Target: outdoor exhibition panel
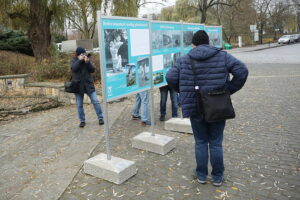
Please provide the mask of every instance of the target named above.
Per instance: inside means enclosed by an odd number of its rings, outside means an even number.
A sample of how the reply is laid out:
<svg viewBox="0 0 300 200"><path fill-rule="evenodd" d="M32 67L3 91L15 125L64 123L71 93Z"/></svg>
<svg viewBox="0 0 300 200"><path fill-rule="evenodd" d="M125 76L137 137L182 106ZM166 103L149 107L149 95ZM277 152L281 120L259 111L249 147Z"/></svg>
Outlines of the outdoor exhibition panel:
<svg viewBox="0 0 300 200"><path fill-rule="evenodd" d="M203 30L205 29L204 25L200 24L189 24L185 23L184 22L182 31L183 33L183 52L184 54L188 53L191 49L192 48L191 46L193 34L199 30Z"/></svg>
<svg viewBox="0 0 300 200"><path fill-rule="evenodd" d="M106 144L107 160L111 160L110 144L109 139L109 126L107 102L115 100L125 96L137 93L142 91L149 90L151 115L152 122L154 122L154 106L153 89L167 84L165 78L167 71L175 65L177 58L186 53L191 49L191 45L193 34L199 30L206 30L215 37L213 45L222 44L218 41L222 41L222 27L206 27L201 24L197 24L155 21L144 19L124 17L104 16L98 10L97 14L98 18L98 33L100 52L100 60L102 84L104 126L104 131ZM155 136L154 131L154 123L151 122L151 136Z"/></svg>
<svg viewBox="0 0 300 200"><path fill-rule="evenodd" d="M210 45L221 48L222 46L222 26L205 26L205 30L207 33L209 37L210 43Z"/></svg>
<svg viewBox="0 0 300 200"><path fill-rule="evenodd" d="M151 34L152 60L153 82L153 86L154 88L162 86L167 84L165 77L167 72L171 67L175 65L176 60L181 56L182 42L182 30L181 32L182 27L181 23L159 22L151 22Z"/></svg>
<svg viewBox="0 0 300 200"><path fill-rule="evenodd" d="M145 19L118 17L101 17L100 27L101 33L101 44L103 64L102 68L106 99L108 102L125 96L149 89L160 87L167 84L165 77L168 70L175 65L177 58L190 51L193 34L199 30L206 30L210 38L210 44L217 47L222 47L222 26L205 26L201 24L183 23L154 21L150 21ZM153 81L153 86L151 83L151 78Z"/></svg>
<svg viewBox="0 0 300 200"><path fill-rule="evenodd" d="M126 18L102 17L100 26L102 33L102 39L101 41L103 57L103 70L107 101L109 101L150 88L150 65L149 20L141 20L134 18Z"/></svg>

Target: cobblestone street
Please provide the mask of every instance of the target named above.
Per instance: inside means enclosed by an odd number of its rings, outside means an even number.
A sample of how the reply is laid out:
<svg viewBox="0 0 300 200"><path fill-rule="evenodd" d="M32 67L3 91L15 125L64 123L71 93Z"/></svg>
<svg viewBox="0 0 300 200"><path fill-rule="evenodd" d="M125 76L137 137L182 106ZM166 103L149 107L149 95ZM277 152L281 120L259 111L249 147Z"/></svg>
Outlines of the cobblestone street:
<svg viewBox="0 0 300 200"><path fill-rule="evenodd" d="M136 175L121 185L116 185L109 182L84 174L81 169L77 175L61 197L60 200L77 199L142 199L161 200L174 199L178 200L187 199L257 199L261 200L266 199L299 199L300 191L299 161L300 157L300 133L299 129L300 117L300 101L299 97L300 91L300 65L261 64L257 65L249 65L250 76L243 90L232 96L237 114L236 119L228 121L225 132L224 150L225 166L225 176L226 180L222 187L217 188L210 184L202 185L196 182L192 172L195 166L194 153L194 140L192 135L165 131L163 123L158 120L159 114L155 115L157 124L154 129L156 133L168 135L176 138L177 144L176 149L164 156L131 148L130 139L144 130L137 121L130 120L132 105L128 106L113 126L111 132L112 155L134 161L135 161L139 171ZM92 156L105 151L103 140L93 152ZM159 113L158 94L157 92L155 102L156 113Z"/></svg>

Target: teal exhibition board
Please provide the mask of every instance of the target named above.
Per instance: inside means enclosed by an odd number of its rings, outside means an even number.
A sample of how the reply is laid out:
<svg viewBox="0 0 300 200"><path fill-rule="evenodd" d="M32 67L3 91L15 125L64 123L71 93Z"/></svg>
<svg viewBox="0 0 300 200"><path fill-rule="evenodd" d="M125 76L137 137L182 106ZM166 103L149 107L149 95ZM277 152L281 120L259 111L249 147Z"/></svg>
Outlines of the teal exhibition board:
<svg viewBox="0 0 300 200"><path fill-rule="evenodd" d="M194 33L199 30L206 30L210 37L210 44L221 48L222 40L222 27L214 26L207 26L200 24L153 21L145 19L120 17L106 17L100 16L99 31L101 31L100 45L102 61L101 67L102 75L104 82L103 86L105 87L106 99L108 102L125 96L146 90L163 86L167 84L165 77L168 70L175 65L177 58L189 52L191 48L191 42Z"/></svg>

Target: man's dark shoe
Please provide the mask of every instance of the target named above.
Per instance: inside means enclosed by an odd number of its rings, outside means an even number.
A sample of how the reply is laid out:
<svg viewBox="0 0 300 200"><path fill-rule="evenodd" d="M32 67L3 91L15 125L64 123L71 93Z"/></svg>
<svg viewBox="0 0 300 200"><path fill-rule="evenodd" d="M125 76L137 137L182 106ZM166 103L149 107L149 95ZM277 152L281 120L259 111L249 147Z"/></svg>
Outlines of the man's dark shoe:
<svg viewBox="0 0 300 200"><path fill-rule="evenodd" d="M213 182L212 184L216 187L218 187L222 186L222 182Z"/></svg>
<svg viewBox="0 0 300 200"><path fill-rule="evenodd" d="M200 178L202 179L198 178L197 173L195 168L193 171L194 175L199 183L202 184L206 184L207 182L206 177L204 178Z"/></svg>
<svg viewBox="0 0 300 200"><path fill-rule="evenodd" d="M160 121L165 121L165 115L161 115L160 117Z"/></svg>
<svg viewBox="0 0 300 200"><path fill-rule="evenodd" d="M202 180L198 178L197 177L197 181L201 184L206 184L208 182L206 180Z"/></svg>
<svg viewBox="0 0 300 200"><path fill-rule="evenodd" d="M132 120L140 120L141 118L141 116L136 116L132 115Z"/></svg>
<svg viewBox="0 0 300 200"><path fill-rule="evenodd" d="M79 127L82 128L87 124L84 122L80 122Z"/></svg>
<svg viewBox="0 0 300 200"><path fill-rule="evenodd" d="M224 180L222 177L221 179L217 180L213 180L213 183L212 183L215 187L219 187L223 185L222 184Z"/></svg>
<svg viewBox="0 0 300 200"><path fill-rule="evenodd" d="M99 120L99 125L103 125L104 124L104 120L102 119Z"/></svg>

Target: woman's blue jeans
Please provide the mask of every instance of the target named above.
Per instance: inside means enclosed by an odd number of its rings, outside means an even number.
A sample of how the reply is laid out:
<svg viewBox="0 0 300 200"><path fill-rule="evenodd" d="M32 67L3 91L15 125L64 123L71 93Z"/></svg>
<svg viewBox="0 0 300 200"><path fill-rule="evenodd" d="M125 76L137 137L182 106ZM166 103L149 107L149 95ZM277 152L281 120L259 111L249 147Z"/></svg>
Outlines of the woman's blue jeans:
<svg viewBox="0 0 300 200"><path fill-rule="evenodd" d="M149 97L148 91L144 91L136 94L136 98L133 111L133 115L136 117L138 117L140 112L140 107L141 109L141 121L145 122L148 121L149 117L148 109Z"/></svg>
<svg viewBox="0 0 300 200"><path fill-rule="evenodd" d="M85 115L83 106L84 94L75 93L76 101L77 106L78 116L80 120L80 122L85 122ZM96 112L98 119L98 120L103 119L102 111L100 105L100 103L97 96L95 91L93 92L86 95L88 95L90 99L92 104L93 104L95 112Z"/></svg>
<svg viewBox="0 0 300 200"><path fill-rule="evenodd" d="M206 180L208 173L208 159L210 153L210 161L212 168L211 174L214 182L218 182L222 181L223 177L224 170L223 151L222 147L223 137L223 133L225 126L225 120L218 122L208 123L203 120L201 116L191 116L190 119L195 140L195 154L197 166L196 169L196 174L199 180ZM209 149L209 155L208 152L208 147Z"/></svg>

